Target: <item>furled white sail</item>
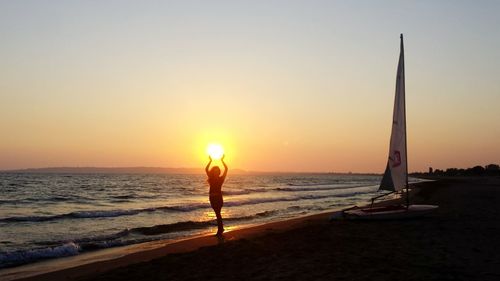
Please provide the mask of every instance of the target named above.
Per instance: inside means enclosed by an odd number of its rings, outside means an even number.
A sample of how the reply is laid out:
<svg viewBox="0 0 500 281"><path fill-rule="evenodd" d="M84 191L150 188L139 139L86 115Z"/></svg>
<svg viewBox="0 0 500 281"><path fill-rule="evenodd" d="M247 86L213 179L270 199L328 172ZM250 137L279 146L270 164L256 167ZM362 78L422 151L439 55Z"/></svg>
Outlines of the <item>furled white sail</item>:
<svg viewBox="0 0 500 281"><path fill-rule="evenodd" d="M405 88L404 59L403 36L401 33L401 47L398 67L397 72L396 87L394 104L393 119L388 161L385 172L381 183L380 188L384 190L399 191L405 187L407 183L407 166L406 123L405 100Z"/></svg>

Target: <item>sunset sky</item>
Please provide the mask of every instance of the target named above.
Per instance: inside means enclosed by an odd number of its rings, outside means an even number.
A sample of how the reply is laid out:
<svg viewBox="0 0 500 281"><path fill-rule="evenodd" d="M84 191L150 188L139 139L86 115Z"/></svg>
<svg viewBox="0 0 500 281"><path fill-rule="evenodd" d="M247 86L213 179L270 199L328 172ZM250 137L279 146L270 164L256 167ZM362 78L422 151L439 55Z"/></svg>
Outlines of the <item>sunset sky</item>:
<svg viewBox="0 0 500 281"><path fill-rule="evenodd" d="M0 169L70 166L119 166L203 167L206 161L206 146L212 142L222 143L230 167L262 171L383 172L386 163L390 133L400 33L405 35L405 48L409 171L422 171L428 168L466 167L500 162L500 1L1 1L0 9Z"/></svg>

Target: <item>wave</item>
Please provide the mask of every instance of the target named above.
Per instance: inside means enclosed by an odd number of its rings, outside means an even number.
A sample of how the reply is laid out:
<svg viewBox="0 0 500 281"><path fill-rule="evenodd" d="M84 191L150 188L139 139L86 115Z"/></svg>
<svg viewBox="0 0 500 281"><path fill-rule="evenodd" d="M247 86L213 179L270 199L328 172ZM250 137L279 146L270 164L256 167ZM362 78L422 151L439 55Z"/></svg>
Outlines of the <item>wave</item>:
<svg viewBox="0 0 500 281"><path fill-rule="evenodd" d="M135 195L131 195L127 194L129 195L120 195L112 196L112 198L121 199L129 199L136 198L136 196Z"/></svg>
<svg viewBox="0 0 500 281"><path fill-rule="evenodd" d="M332 190L347 189L359 187L364 187L368 185L352 184L343 184L339 185L331 184L321 184L301 185L297 185L289 184L288 187L281 187L266 189L267 188L240 189L235 190L227 189L223 191L223 195L245 195L250 194L270 192L277 191L291 192L312 191L325 191Z"/></svg>
<svg viewBox="0 0 500 281"><path fill-rule="evenodd" d="M242 199L234 201L225 201L223 206L230 207L261 204L263 203L284 202L305 200L309 200L329 198L349 197L365 193L371 192L376 186L361 187L351 188L349 192L343 192L339 189L337 193L333 194L323 194L319 195L309 194L304 194L292 196L270 197L266 197L252 198ZM152 208L150 209L157 210L180 211L184 212L188 212L200 209L210 208L209 202L203 203L194 203L182 205Z"/></svg>
<svg viewBox="0 0 500 281"><path fill-rule="evenodd" d="M213 220L208 221L187 221L170 224L157 225L149 227L140 227L129 230L133 233L138 233L144 235L155 235L181 231L194 230L208 227L217 223Z"/></svg>
<svg viewBox="0 0 500 281"><path fill-rule="evenodd" d="M21 216L2 218L1 217L0 222L36 222L51 221L61 219L67 219L74 218L72 219L87 218L93 218L114 217L132 215L138 214L142 211L146 211L147 209L142 210L114 210L106 211L102 210L94 211L81 211L64 214L48 216Z"/></svg>
<svg viewBox="0 0 500 281"><path fill-rule="evenodd" d="M207 220L205 221L185 221L168 224L157 225L148 227L142 227L134 228L128 231L130 233L136 233L144 235L154 235L170 233L175 232L196 230L206 228L212 226L217 226L216 220ZM246 216L224 218L224 222L233 221L245 221L272 216L278 213L283 210L268 210L270 211L265 211Z"/></svg>
<svg viewBox="0 0 500 281"><path fill-rule="evenodd" d="M94 200L93 198L81 196L70 196L72 197L64 196L60 196L54 195L56 196L38 198L34 197L11 199L0 200L0 204L6 204L15 205L27 203L27 204L36 203L40 204L41 203L46 203L69 202L74 202L81 203L90 202Z"/></svg>
<svg viewBox="0 0 500 281"><path fill-rule="evenodd" d="M0 222L6 223L25 222L38 222L51 221L63 219L76 219L99 218L104 218L136 215L142 213L147 213L161 211L166 212L170 211L175 212L188 212L201 209L210 208L210 204L207 202L199 202L180 205L155 207L139 209L115 210L106 210L80 211L63 214L48 216L20 216L0 218ZM349 197L364 193L370 192L372 187L360 186L356 187L344 188L335 188L338 192L331 194L323 194L319 195L309 194L304 194L292 196L268 197L242 199L234 201L227 201L223 204L228 207L232 207L248 205L253 205L265 203L282 202L330 198ZM343 192L341 191L348 188L349 192Z"/></svg>
<svg viewBox="0 0 500 281"><path fill-rule="evenodd" d="M248 194L261 193L271 191L274 189L260 188L250 188L248 189L238 189L234 190L230 189L225 189L223 192L224 195L244 195Z"/></svg>
<svg viewBox="0 0 500 281"><path fill-rule="evenodd" d="M57 246L51 247L33 249L25 250L14 251L12 252L0 253L0 268L10 267L28 263L39 260L44 259L59 257L71 256L79 254L80 250L80 245L70 242L65 244Z"/></svg>
<svg viewBox="0 0 500 281"><path fill-rule="evenodd" d="M0 253L0 268L12 267L44 259L55 258L76 255L80 253L94 250L145 242L155 240L152 236L177 232L190 231L202 229L217 225L216 220L209 220L205 221L183 221L174 223L126 229L113 234L90 237L78 238L71 241L52 241L38 242L35 244L47 246L38 248L25 250L19 250L10 252ZM246 221L258 218L269 217L283 210L271 210L257 213L252 215L236 217L225 218L225 222L232 221Z"/></svg>
<svg viewBox="0 0 500 281"><path fill-rule="evenodd" d="M297 186L301 187L304 186L319 186L326 185L339 184L339 182L335 182L333 183L288 183L285 185L290 186Z"/></svg>
<svg viewBox="0 0 500 281"><path fill-rule="evenodd" d="M370 190L365 190L373 187L363 187L364 190L353 191L346 193L329 194L315 195L310 195L310 194L294 196L286 197L279 197L259 198L255 198L246 200L225 202L224 205L229 207L234 206L252 205L257 204L279 202L285 202L305 200L310 200L330 198L336 198L351 197L357 195L367 193L372 191Z"/></svg>
<svg viewBox="0 0 500 281"><path fill-rule="evenodd" d="M183 212L191 210L193 206L187 208L184 206L164 206L162 207L155 207L139 209L115 210L103 210L83 211L79 211L63 214L48 216L18 216L12 217L0 218L0 222L8 223L19 222L40 222L57 220L62 219L74 219L97 218L103 218L136 215L140 213L148 212L163 211L181 211ZM201 209L201 205L205 206L206 204L199 204Z"/></svg>
<svg viewBox="0 0 500 281"><path fill-rule="evenodd" d="M368 185L348 185L348 186L344 184L342 185L334 185L326 184L324 185L311 185L307 186L291 187L279 187L274 189L274 190L279 191L294 192L301 191L320 191L337 190L348 189L361 187L365 187Z"/></svg>

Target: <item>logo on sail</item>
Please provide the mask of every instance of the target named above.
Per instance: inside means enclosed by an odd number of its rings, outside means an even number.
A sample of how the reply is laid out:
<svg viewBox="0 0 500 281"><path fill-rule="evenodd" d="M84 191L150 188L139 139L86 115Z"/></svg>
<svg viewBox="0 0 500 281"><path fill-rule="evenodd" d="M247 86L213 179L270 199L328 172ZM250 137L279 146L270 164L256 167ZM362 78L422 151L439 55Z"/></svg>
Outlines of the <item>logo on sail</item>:
<svg viewBox="0 0 500 281"><path fill-rule="evenodd" d="M393 163L392 162L392 167L397 167L401 165L401 156L400 152L401 151L395 150L392 158L391 159Z"/></svg>

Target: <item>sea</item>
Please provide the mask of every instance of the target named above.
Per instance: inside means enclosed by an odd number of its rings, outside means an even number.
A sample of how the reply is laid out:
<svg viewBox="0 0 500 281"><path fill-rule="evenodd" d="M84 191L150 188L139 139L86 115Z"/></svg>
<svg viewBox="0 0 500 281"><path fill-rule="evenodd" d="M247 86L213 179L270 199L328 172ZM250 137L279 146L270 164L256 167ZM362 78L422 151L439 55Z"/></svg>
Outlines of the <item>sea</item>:
<svg viewBox="0 0 500 281"><path fill-rule="evenodd" d="M54 174L0 173L0 268L12 267L47 259L78 255L86 252L162 239L178 239L191 236L215 233L217 226L208 198L208 186L205 175L145 174ZM358 204L366 204L369 199L376 195L381 176L374 175L302 174L229 175L223 187L224 205L222 212L226 231L253 225L328 211Z"/></svg>

